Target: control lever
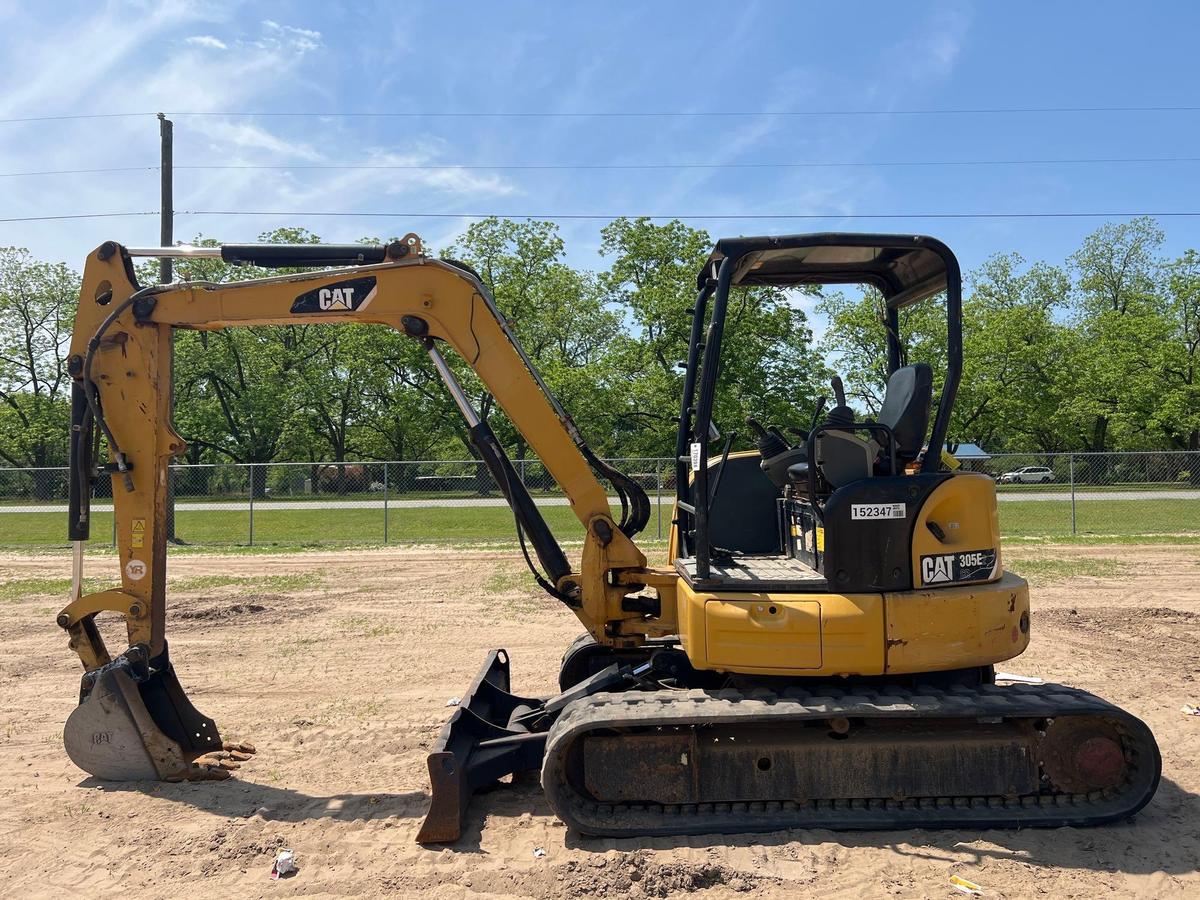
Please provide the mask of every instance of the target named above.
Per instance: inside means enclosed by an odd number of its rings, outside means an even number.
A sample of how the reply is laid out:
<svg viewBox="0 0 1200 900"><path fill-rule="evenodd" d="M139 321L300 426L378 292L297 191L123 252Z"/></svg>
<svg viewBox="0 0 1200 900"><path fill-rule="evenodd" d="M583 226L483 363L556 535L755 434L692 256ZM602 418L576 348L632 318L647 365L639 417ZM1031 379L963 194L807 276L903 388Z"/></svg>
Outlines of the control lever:
<svg viewBox="0 0 1200 900"><path fill-rule="evenodd" d="M853 425L855 419L855 413L846 403L844 388L842 379L836 375L831 380L831 386L835 395L836 405L826 416L825 424L832 427Z"/></svg>
<svg viewBox="0 0 1200 900"><path fill-rule="evenodd" d="M752 417L747 417L745 421L747 426L753 430L757 438L757 447L763 459L767 460L787 451L790 447L788 441L779 433L777 428L773 426L769 429L763 427L759 421Z"/></svg>
<svg viewBox="0 0 1200 900"><path fill-rule="evenodd" d="M831 380L831 386L833 390L837 406L846 406L843 382L840 376L834 375Z"/></svg>
<svg viewBox="0 0 1200 900"><path fill-rule="evenodd" d="M827 403L827 398L823 395L818 397L810 425L809 432L816 428Z"/></svg>

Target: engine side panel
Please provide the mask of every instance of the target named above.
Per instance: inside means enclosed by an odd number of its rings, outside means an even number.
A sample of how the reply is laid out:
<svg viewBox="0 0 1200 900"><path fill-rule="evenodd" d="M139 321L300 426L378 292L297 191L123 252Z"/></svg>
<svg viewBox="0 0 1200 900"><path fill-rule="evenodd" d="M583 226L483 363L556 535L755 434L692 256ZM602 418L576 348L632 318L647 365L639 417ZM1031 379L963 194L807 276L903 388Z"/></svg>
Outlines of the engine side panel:
<svg viewBox="0 0 1200 900"><path fill-rule="evenodd" d="M680 578L677 597L681 644L696 669L767 675L815 676L910 674L988 665L1018 656L1029 641L1029 595L1026 581L1009 573L991 584L955 586L881 594L704 592L696 590Z"/></svg>

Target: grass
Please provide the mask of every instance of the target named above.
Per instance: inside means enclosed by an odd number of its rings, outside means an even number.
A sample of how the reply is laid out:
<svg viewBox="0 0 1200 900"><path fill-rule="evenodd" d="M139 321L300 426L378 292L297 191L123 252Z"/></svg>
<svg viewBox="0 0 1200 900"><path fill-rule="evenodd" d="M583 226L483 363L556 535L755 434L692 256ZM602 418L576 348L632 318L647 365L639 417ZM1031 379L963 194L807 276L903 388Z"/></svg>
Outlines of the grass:
<svg viewBox="0 0 1200 900"><path fill-rule="evenodd" d="M303 653L308 648L320 643L322 639L315 637L301 637L294 641L277 645L277 654L282 657L287 658Z"/></svg>
<svg viewBox="0 0 1200 900"><path fill-rule="evenodd" d="M374 638L394 633L397 628L393 625L381 622L364 615L354 615L341 620L337 624L338 630L346 636L358 638Z"/></svg>
<svg viewBox="0 0 1200 900"><path fill-rule="evenodd" d="M197 591L229 586L252 588L263 591L290 592L314 587L321 582L321 572L306 572L259 576L244 576L212 575L168 580L170 589L177 591ZM31 597L61 595L65 603L71 588L71 578L22 578L0 582L0 601L12 602ZM114 580L84 579L83 590L85 594L99 591L114 586Z"/></svg>
<svg viewBox="0 0 1200 900"><path fill-rule="evenodd" d="M378 545L384 543L384 510L378 509L340 509L317 510L255 509L253 543L267 545ZM483 542L515 543L514 514L505 506L488 507L390 508L387 519L388 542L459 545ZM250 543L249 512L216 510L190 511L181 508L176 511L176 534L191 545L244 545ZM66 516L59 513L4 513L0 515L0 546L17 547L51 545L65 546ZM581 542L584 531L568 505L540 507L549 526L563 542ZM112 544L112 518L110 513L94 513L90 546ZM653 539L658 534L658 520L653 513L646 531ZM664 502L662 516L664 537L669 526L670 506Z"/></svg>
<svg viewBox="0 0 1200 900"><path fill-rule="evenodd" d="M189 546L170 548L172 554L207 550L216 547L237 552L274 552L337 547L358 548L384 546L384 510L351 508L319 510L256 509L252 547L247 510L177 511L177 533ZM1162 499L1088 499L1075 502L1076 536L1072 536L1071 502L1065 497L1061 500L1004 501L998 505L1002 532L1008 539L1051 538L1057 540L1118 539L1133 543L1200 540L1200 501L1172 498L1166 490ZM506 507L390 508L387 518L387 542L469 547L493 546L511 547L515 542L514 518ZM0 547L29 549L65 547L65 516L59 513L0 513ZM579 545L584 531L568 506L541 506L546 521L562 543ZM663 541L670 527L670 506L663 502L660 534L657 512L637 541L645 547ZM96 513L89 550L102 551L111 543L111 513Z"/></svg>
<svg viewBox="0 0 1200 900"><path fill-rule="evenodd" d="M508 593L515 591L533 591L537 589L536 583L527 568L522 567L521 569L496 569L488 576L483 585L484 592L491 595Z"/></svg>
<svg viewBox="0 0 1200 900"><path fill-rule="evenodd" d="M1053 557L1035 557L1025 558L1020 557L1012 562L1013 571L1025 578L1031 578L1043 583L1081 576L1094 577L1111 577L1123 574L1129 570L1129 566L1117 559L1104 557L1077 557L1073 558Z"/></svg>
<svg viewBox="0 0 1200 900"><path fill-rule="evenodd" d="M0 583L0 601L13 602L33 596L38 597L56 595L61 595L64 603L68 600L72 582L71 578L22 578ZM107 582L85 578L83 589L85 593L101 590L107 586Z"/></svg>
<svg viewBox="0 0 1200 900"><path fill-rule="evenodd" d="M1076 533L1111 536L1180 534L1185 533L1200 534L1200 501L1183 499L1115 500L1088 499L1076 501ZM1001 530L1006 537L1037 536L1071 536L1071 502L1065 499L1021 502L1009 501L998 504Z"/></svg>
<svg viewBox="0 0 1200 900"><path fill-rule="evenodd" d="M320 585L322 573L317 571L258 576L209 575L170 580L168 584L171 589L178 591L200 591L229 586L249 587L264 591L290 592L311 588Z"/></svg>

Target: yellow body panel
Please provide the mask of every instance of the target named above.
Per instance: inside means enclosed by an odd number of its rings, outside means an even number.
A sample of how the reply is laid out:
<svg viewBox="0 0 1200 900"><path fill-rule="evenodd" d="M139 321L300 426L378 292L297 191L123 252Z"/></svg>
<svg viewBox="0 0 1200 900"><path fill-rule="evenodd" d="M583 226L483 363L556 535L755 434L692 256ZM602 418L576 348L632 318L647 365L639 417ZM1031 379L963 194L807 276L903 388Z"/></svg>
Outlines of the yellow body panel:
<svg viewBox="0 0 1200 900"><path fill-rule="evenodd" d="M994 482L988 475L971 472L957 472L935 489L919 511L914 524L912 558L915 587L922 587L922 557L977 551L995 550L995 568L985 580L994 580L1003 570L1000 546L1000 535ZM941 529L944 539L940 541L927 526L931 521Z"/></svg>
<svg viewBox="0 0 1200 900"><path fill-rule="evenodd" d="M1029 640L1029 594L1027 581L1007 572L999 581L982 585L942 587L884 595L887 620L887 671L892 672L919 672L987 665L1013 658L1025 650Z"/></svg>
<svg viewBox="0 0 1200 900"><path fill-rule="evenodd" d="M699 669L767 675L798 675L815 676L908 674L989 665L1015 657L1025 650L1029 639L1029 595L1026 581L1009 573L993 583L880 594L818 594L697 592L681 578L677 599L681 639L692 665Z"/></svg>
<svg viewBox="0 0 1200 900"><path fill-rule="evenodd" d="M712 648L708 655L710 664L743 670L746 666L765 666L772 669L820 669L822 665L822 604L814 600L771 600L764 597L752 600L706 602L704 615L706 647Z"/></svg>
<svg viewBox="0 0 1200 900"><path fill-rule="evenodd" d="M694 668L771 675L882 674L884 661L884 617L883 596L879 594L844 595L833 593L794 594L768 593L697 592L681 579L676 601L682 642Z"/></svg>

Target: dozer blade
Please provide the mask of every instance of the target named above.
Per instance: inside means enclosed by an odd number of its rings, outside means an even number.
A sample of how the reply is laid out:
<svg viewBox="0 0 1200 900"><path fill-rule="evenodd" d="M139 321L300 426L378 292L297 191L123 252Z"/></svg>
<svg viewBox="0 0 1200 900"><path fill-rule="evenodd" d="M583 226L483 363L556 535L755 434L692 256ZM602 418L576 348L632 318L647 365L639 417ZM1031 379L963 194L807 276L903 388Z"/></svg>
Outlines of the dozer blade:
<svg viewBox="0 0 1200 900"><path fill-rule="evenodd" d="M223 741L214 722L198 712L185 695L165 652L150 663L140 648L132 648L116 660L83 676L80 703L68 718L64 731L64 745L69 757L79 768L101 779L115 781L224 779L255 751L251 745Z"/></svg>
<svg viewBox="0 0 1200 900"><path fill-rule="evenodd" d="M533 732L522 722L544 707L543 701L510 694L509 660L506 651L498 649L490 652L483 666L442 731L427 759L431 783L431 806L417 836L419 843L442 843L456 841L461 835L464 817L471 797L477 790L494 783L504 775L540 769L545 748L546 732Z"/></svg>

